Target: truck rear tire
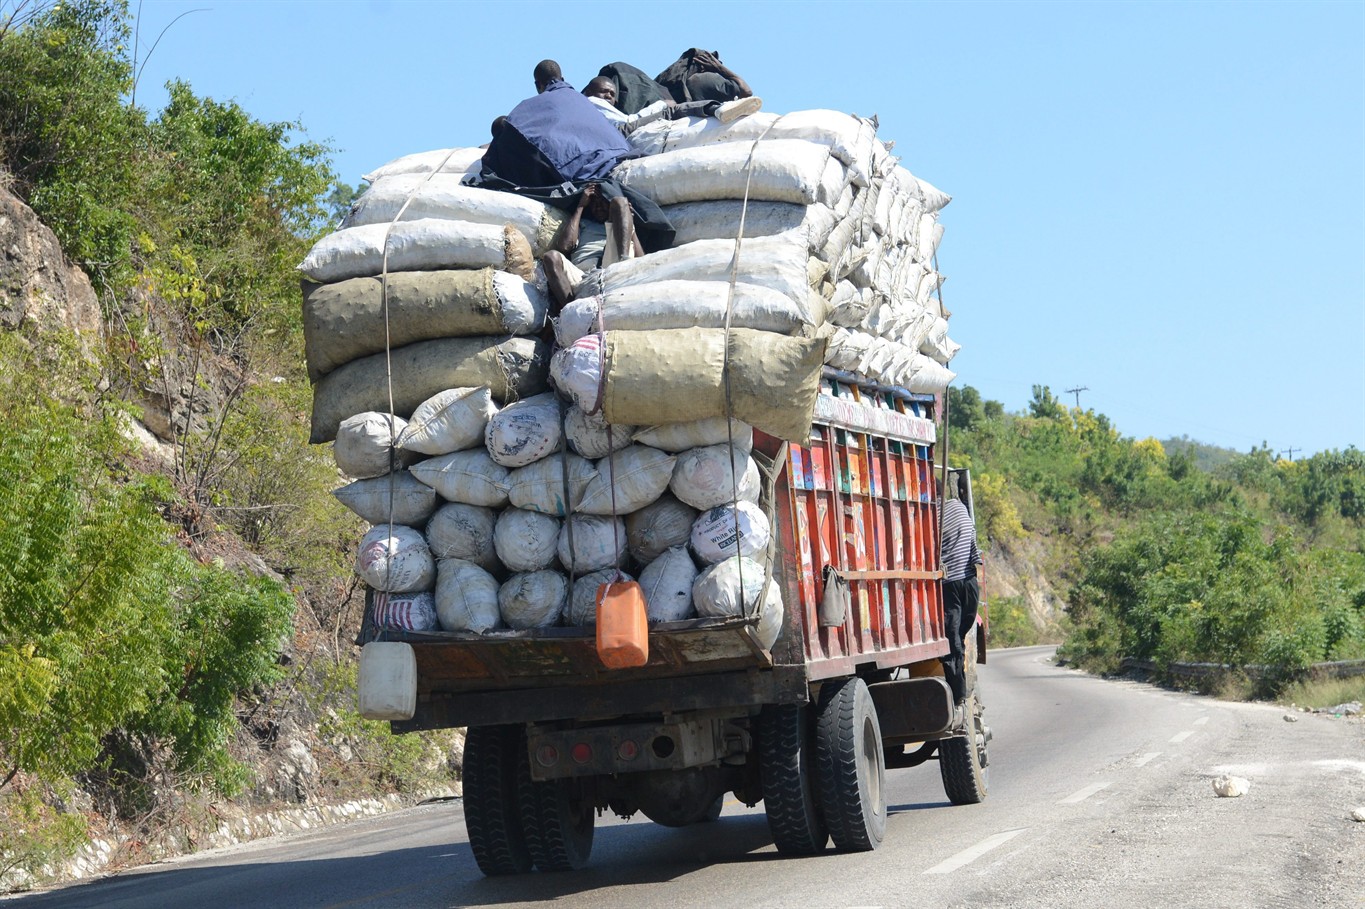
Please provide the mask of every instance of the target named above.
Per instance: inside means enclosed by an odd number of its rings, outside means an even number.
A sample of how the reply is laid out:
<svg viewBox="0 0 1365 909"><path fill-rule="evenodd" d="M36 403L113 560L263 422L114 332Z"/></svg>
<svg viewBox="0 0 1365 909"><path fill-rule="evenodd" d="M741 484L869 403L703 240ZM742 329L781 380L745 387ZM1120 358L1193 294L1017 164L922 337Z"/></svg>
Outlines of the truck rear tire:
<svg viewBox="0 0 1365 909"><path fill-rule="evenodd" d="M519 798L521 823L530 855L535 867L543 872L556 872L582 869L588 862L593 843L596 811L593 799L586 794L583 779L560 779L538 782L530 779L528 749L523 745L519 758Z"/></svg>
<svg viewBox="0 0 1365 909"><path fill-rule="evenodd" d="M769 827L778 852L791 855L808 855L822 852L828 840L828 832L820 813L815 780L815 756L806 707L799 705L766 705L759 718L758 745L764 803Z"/></svg>
<svg viewBox="0 0 1365 909"><path fill-rule="evenodd" d="M523 832L517 804L516 747L525 748L519 727L485 726L468 728L464 750L462 775L465 821L470 846L479 867L485 875L496 876L525 873L532 870L532 861Z"/></svg>
<svg viewBox="0 0 1365 909"><path fill-rule="evenodd" d="M836 848L845 851L870 851L879 848L885 833L886 807L883 785L884 757L880 728L871 694L861 677L828 682L822 689L818 711L816 743L819 790L822 813Z"/></svg>
<svg viewBox="0 0 1365 909"><path fill-rule="evenodd" d="M978 709L977 697L974 692L966 700L967 733L938 741L940 769L946 795L953 805L977 804L985 800L988 791L987 756L987 743L985 727Z"/></svg>

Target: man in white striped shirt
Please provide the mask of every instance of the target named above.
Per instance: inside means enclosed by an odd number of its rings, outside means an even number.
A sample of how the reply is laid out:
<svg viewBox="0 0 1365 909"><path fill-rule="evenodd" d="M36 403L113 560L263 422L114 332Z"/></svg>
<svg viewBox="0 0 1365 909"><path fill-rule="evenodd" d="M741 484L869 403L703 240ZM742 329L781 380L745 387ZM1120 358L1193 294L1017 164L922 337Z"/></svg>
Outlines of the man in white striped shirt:
<svg viewBox="0 0 1365 909"><path fill-rule="evenodd" d="M967 493L964 475L957 476L957 498L944 499L942 507L942 536L941 543L945 629L950 645L950 654L942 659L946 678L952 690L957 707L962 707L968 694L966 690L964 640L967 634L974 633L979 601L979 588L975 567L983 561L978 550L974 520L964 503Z"/></svg>

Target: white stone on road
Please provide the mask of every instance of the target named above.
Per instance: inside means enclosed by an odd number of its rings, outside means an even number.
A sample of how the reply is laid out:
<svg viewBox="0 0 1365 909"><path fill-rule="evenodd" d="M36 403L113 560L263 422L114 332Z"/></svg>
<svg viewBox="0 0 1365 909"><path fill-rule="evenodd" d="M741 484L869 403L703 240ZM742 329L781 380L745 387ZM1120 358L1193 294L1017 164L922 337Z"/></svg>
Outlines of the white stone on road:
<svg viewBox="0 0 1365 909"><path fill-rule="evenodd" d="M1250 783L1246 778L1228 775L1223 775L1213 779L1213 789L1220 798L1237 798L1249 792Z"/></svg>

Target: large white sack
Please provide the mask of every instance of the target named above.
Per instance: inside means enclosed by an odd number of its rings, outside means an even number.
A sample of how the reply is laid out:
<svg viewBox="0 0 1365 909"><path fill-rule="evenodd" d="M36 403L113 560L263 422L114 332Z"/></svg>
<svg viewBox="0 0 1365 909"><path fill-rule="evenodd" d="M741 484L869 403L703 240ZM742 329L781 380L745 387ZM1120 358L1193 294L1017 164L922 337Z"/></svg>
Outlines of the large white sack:
<svg viewBox="0 0 1365 909"><path fill-rule="evenodd" d="M485 149L478 147L439 149L406 155L393 160L362 176L363 180L372 184L387 177L402 174L427 174L441 167L440 174L479 174Z"/></svg>
<svg viewBox="0 0 1365 909"><path fill-rule="evenodd" d="M720 444L691 449L679 454L669 486L670 491L680 500L700 510L707 510L740 497L737 492L752 461L747 452L725 444Z"/></svg>
<svg viewBox="0 0 1365 909"><path fill-rule="evenodd" d="M777 583L765 584L765 573L763 565L749 558L731 558L703 570L694 584L693 595L694 605L699 615L709 617L727 617L758 614L759 620L755 632L761 646L767 649L771 647L780 631L783 615L783 603ZM765 592L766 585L766 592L760 607L759 596Z"/></svg>
<svg viewBox="0 0 1365 909"><path fill-rule="evenodd" d="M603 361L601 334L585 334L557 351L551 358L550 375L554 386L571 399L575 404L586 412L594 414L599 412L601 408Z"/></svg>
<svg viewBox="0 0 1365 909"><path fill-rule="evenodd" d="M948 336L949 325L947 321L941 318L937 318L919 348L920 352L945 365L950 361L960 348L960 345L953 341Z"/></svg>
<svg viewBox="0 0 1365 909"><path fill-rule="evenodd" d="M433 514L425 529L428 545L436 559L459 559L473 563L490 572L498 571L501 567L493 544L496 513L490 508L452 502L443 505Z"/></svg>
<svg viewBox="0 0 1365 909"><path fill-rule="evenodd" d="M437 615L442 628L447 631L469 631L480 633L499 627L501 621L498 605L499 584L491 574L473 563L459 559L443 559L438 564L435 598Z"/></svg>
<svg viewBox="0 0 1365 909"><path fill-rule="evenodd" d="M583 457L595 460L603 457L613 451L618 451L630 445L636 428L632 425L609 425L601 413L589 414L577 405L572 405L566 414L564 430L570 447Z"/></svg>
<svg viewBox="0 0 1365 909"><path fill-rule="evenodd" d="M475 224L512 225L524 235L537 255L544 252L563 218L562 212L527 196L462 185L464 174L416 174L396 175L377 180L353 203L343 223L342 228L390 222L403 209L403 222L429 218Z"/></svg>
<svg viewBox="0 0 1365 909"><path fill-rule="evenodd" d="M775 332L790 335L817 321L816 306L807 294L807 305L801 306L777 290L752 284L736 284L732 302L729 283L711 280L668 280L622 287L600 296L581 297L565 305L554 323L558 342L563 348L596 332L600 310L603 323L608 329L642 331L693 327L724 328L728 310L732 327Z"/></svg>
<svg viewBox="0 0 1365 909"><path fill-rule="evenodd" d="M747 190L749 200L783 202L809 205L822 200L822 185L831 156L828 147L802 140L765 140L755 147L750 143L719 144L675 151L624 161L612 174L621 184L643 193L662 206L694 201L744 198ZM834 194L833 202L842 190L842 182ZM845 169L835 160L840 172Z"/></svg>
<svg viewBox="0 0 1365 909"><path fill-rule="evenodd" d="M702 240L682 246L615 263L590 276L580 284L577 297L609 295L623 288L672 280L730 282L736 244L731 240ZM759 285L780 292L799 307L808 307L810 287L808 272L808 255L804 244L782 236L752 239L741 244L735 280L737 284Z"/></svg>
<svg viewBox="0 0 1365 909"><path fill-rule="evenodd" d="M630 553L638 561L645 564L651 563L669 548L685 547L690 540L691 528L699 514L698 510L680 501L670 494L664 494L656 501L628 515L626 519L627 540Z"/></svg>
<svg viewBox="0 0 1365 909"><path fill-rule="evenodd" d="M398 438L397 447L429 455L440 455L471 448L483 443L487 421L498 412L489 387L459 388L441 391L418 406Z"/></svg>
<svg viewBox="0 0 1365 909"><path fill-rule="evenodd" d="M551 570L515 573L501 585L498 594L498 604L503 623L514 629L526 629L556 626L564 611L568 597L568 581L560 572Z"/></svg>
<svg viewBox="0 0 1365 909"><path fill-rule="evenodd" d="M515 507L563 517L584 500L585 492L598 476L598 468L579 455L562 452L511 471L507 481L509 502Z"/></svg>
<svg viewBox="0 0 1365 909"><path fill-rule="evenodd" d="M636 442L666 451L676 453L692 448L721 444L731 444L747 453L752 449L753 435L752 427L738 420L730 420L728 426L725 417L715 417L696 421L662 424L646 427L636 432L633 437Z"/></svg>
<svg viewBox="0 0 1365 909"><path fill-rule="evenodd" d="M489 419L485 433L485 445L494 462L509 468L522 467L560 449L563 440L558 403L554 394L546 392L511 404Z"/></svg>
<svg viewBox="0 0 1365 909"><path fill-rule="evenodd" d="M394 451L395 443L407 425L404 419L389 414L370 411L353 415L341 421L333 447L333 455L338 468L345 475L356 478L370 478L384 475L401 466L402 459Z"/></svg>
<svg viewBox="0 0 1365 909"><path fill-rule="evenodd" d="M560 562L575 573L585 573L618 565L626 549L625 524L623 519L597 515L575 514L566 520L559 534L557 549Z"/></svg>
<svg viewBox="0 0 1365 909"><path fill-rule="evenodd" d="M696 566L684 547L673 547L664 552L646 566L640 574L640 582L646 601L646 613L649 623L680 621L696 616L692 601L692 589L698 573Z"/></svg>
<svg viewBox="0 0 1365 909"><path fill-rule="evenodd" d="M684 203L667 207L663 211L675 229L674 246L707 239L734 239L740 235L740 222L743 217L743 239L748 239L789 234L805 243L809 251L823 248L836 221L836 211L826 204L803 205L781 202L751 201L746 208L742 200L727 199Z"/></svg>
<svg viewBox="0 0 1365 909"><path fill-rule="evenodd" d="M369 586L377 590L393 593L404 593L430 589L434 579L435 565L424 537L419 531L407 526L383 524L373 528L362 537L355 560L355 571Z"/></svg>
<svg viewBox="0 0 1365 909"><path fill-rule="evenodd" d="M402 594L392 594L376 590L374 597L374 624L381 628L394 628L418 632L434 630L438 627L438 621L433 594L427 591Z"/></svg>
<svg viewBox="0 0 1365 909"><path fill-rule="evenodd" d="M692 549L704 563L713 564L736 555L749 556L760 556L766 552L770 537L770 525L767 517L758 504L741 500L737 506L728 504L716 506L701 515L694 524L690 539ZM736 533L738 533L738 548L736 544Z"/></svg>
<svg viewBox="0 0 1365 909"><path fill-rule="evenodd" d="M494 546L499 559L511 571L536 571L549 567L554 561L562 522L557 518L536 512L513 508L509 508L501 513L496 522L494 533Z"/></svg>
<svg viewBox="0 0 1365 909"><path fill-rule="evenodd" d="M436 492L404 470L384 476L359 480L333 491L333 495L345 506L370 524L392 523L410 526L420 525L431 516L436 507Z"/></svg>
<svg viewBox="0 0 1365 909"><path fill-rule="evenodd" d="M645 445L634 444L596 462L596 475L588 484L576 509L582 513L600 515L615 514L622 515L631 513L658 499L668 487L676 460L675 456Z"/></svg>
<svg viewBox="0 0 1365 909"><path fill-rule="evenodd" d="M339 230L322 238L311 249L298 268L309 280L320 283L339 282L350 278L382 274L387 235L387 268L389 272L422 271L450 268L479 268L490 266L529 278L534 274L531 245L520 232L510 226L466 223L427 218L393 224L371 224Z"/></svg>
<svg viewBox="0 0 1365 909"><path fill-rule="evenodd" d="M574 583L566 623L573 626L592 626L596 624L596 608L598 591L601 585L609 583L625 583L634 580L629 575L613 567L591 572L577 579Z"/></svg>
<svg viewBox="0 0 1365 909"><path fill-rule="evenodd" d="M508 502L506 485L509 472L507 468L494 462L485 449L479 448L431 458L413 465L410 471L418 480L434 489L440 496L448 501L495 508L500 508Z"/></svg>

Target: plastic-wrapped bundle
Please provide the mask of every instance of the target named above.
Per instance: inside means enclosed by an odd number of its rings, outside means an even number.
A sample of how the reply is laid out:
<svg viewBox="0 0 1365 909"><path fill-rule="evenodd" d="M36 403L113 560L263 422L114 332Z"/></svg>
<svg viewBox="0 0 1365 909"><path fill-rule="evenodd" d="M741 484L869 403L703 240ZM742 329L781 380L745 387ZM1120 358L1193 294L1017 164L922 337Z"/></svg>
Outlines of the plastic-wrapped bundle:
<svg viewBox="0 0 1365 909"><path fill-rule="evenodd" d="M722 444L692 449L679 454L669 486L670 491L680 500L700 510L706 510L744 496L737 495L738 488L744 485L743 479L749 471L752 460L748 453L736 447ZM756 475L757 468L754 464L753 469Z"/></svg>
<svg viewBox="0 0 1365 909"><path fill-rule="evenodd" d="M373 589L391 593L405 593L431 589L435 569L434 561L424 538L420 532L408 526L383 524L375 527L365 534L360 543L355 562L356 573Z"/></svg>
<svg viewBox="0 0 1365 909"><path fill-rule="evenodd" d="M698 572L694 563L683 546L669 548L647 565L640 574L640 583L646 599L646 612L649 623L678 621L694 617L695 613L692 601L692 591Z"/></svg>
<svg viewBox="0 0 1365 909"><path fill-rule="evenodd" d="M486 449L477 448L432 458L413 465L410 471L419 481L433 488L440 496L448 501L494 508L499 508L507 504L508 468L494 462Z"/></svg>
<svg viewBox="0 0 1365 909"><path fill-rule="evenodd" d="M599 477L599 471L593 464L576 454L562 452L511 471L507 481L508 495L512 506L556 516L564 516L585 500L586 492Z"/></svg>
<svg viewBox="0 0 1365 909"><path fill-rule="evenodd" d="M358 277L334 283L303 286L303 321L306 358L310 379L314 381L342 366L361 357L423 341L444 338L535 334L545 325L549 297L536 285L521 277L489 267L484 269L399 272L388 275L386 311L383 281L378 277Z"/></svg>
<svg viewBox="0 0 1365 909"><path fill-rule="evenodd" d="M735 505L727 504L714 507L700 516L694 524L690 539L692 548L705 563L713 564L736 555L759 556L766 552L770 537L770 528L768 518L756 503L742 501ZM738 531L738 548L735 540Z"/></svg>
<svg viewBox="0 0 1365 909"><path fill-rule="evenodd" d="M371 478L385 475L401 465L402 458L395 451L395 443L406 426L406 421L390 414L377 412L362 412L341 420L333 448L333 455L338 468L345 475L356 478Z"/></svg>
<svg viewBox="0 0 1365 909"><path fill-rule="evenodd" d="M456 268L471 269L491 267L518 275L526 280L533 280L535 263L530 244L520 231L510 225L473 224L427 218L393 224L372 224L344 229L325 236L314 245L298 268L309 279L318 283L337 282L356 277L379 275L383 272L386 236L388 272L425 271Z"/></svg>
<svg viewBox="0 0 1365 909"><path fill-rule="evenodd" d="M432 516L426 528L427 541L434 557L438 559L459 559L473 563L490 572L501 570L494 546L495 512L489 508L453 502L440 506Z"/></svg>
<svg viewBox="0 0 1365 909"><path fill-rule="evenodd" d="M692 527L699 514L698 510L665 493L656 501L628 515L626 519L628 548L632 556L643 564L651 563L668 549L681 546L685 547L689 541Z"/></svg>
<svg viewBox="0 0 1365 909"><path fill-rule="evenodd" d="M558 518L532 511L511 508L506 510L498 517L494 532L494 544L497 555L503 564L512 571L537 571L548 567L554 562L561 524Z"/></svg>
<svg viewBox="0 0 1365 909"><path fill-rule="evenodd" d="M629 425L613 425L609 426L601 413L589 414L576 405L572 405L566 413L564 429L570 447L585 458L596 460L630 445L636 427Z"/></svg>
<svg viewBox="0 0 1365 909"><path fill-rule="evenodd" d="M682 203L666 207L664 212L675 229L674 246L681 246L694 241L708 239L733 239L739 234L740 218L744 217L744 239L783 235L805 244L809 251L823 247L838 217L835 210L827 205L803 205L780 202L750 202L746 209L742 199Z"/></svg>
<svg viewBox="0 0 1365 909"><path fill-rule="evenodd" d="M385 476L359 480L333 491L333 495L344 505L370 524L392 523L411 526L421 525L431 516L436 506L436 492L412 476L409 471L404 470Z"/></svg>
<svg viewBox="0 0 1365 909"><path fill-rule="evenodd" d="M497 463L510 468L522 467L559 450L563 442L558 403L553 393L544 393L509 405L489 420L485 434L485 444L490 455Z"/></svg>
<svg viewBox="0 0 1365 909"><path fill-rule="evenodd" d="M634 441L665 451L677 453L693 448L722 444L730 444L747 453L752 449L753 433L752 427L737 420L731 420L728 427L725 417L715 417L696 421L653 425L639 430L633 435Z"/></svg>
<svg viewBox="0 0 1365 909"><path fill-rule="evenodd" d="M586 334L555 353L551 359L550 374L555 386L572 400L576 406L591 414L600 413L602 372L602 338L596 334Z"/></svg>
<svg viewBox="0 0 1365 909"><path fill-rule="evenodd" d="M745 198L746 192L751 200L795 203L805 205L820 202L832 205L849 181L847 168L831 156L829 148L817 143L796 139L780 139L758 143L728 143L668 152L624 162L612 174L623 185L638 190L663 206L692 201Z"/></svg>
<svg viewBox="0 0 1365 909"><path fill-rule="evenodd" d="M604 584L616 582L628 582L634 579L613 567L596 570L577 579L574 583L567 619L567 624L575 626L591 626L596 624L596 605L598 589Z"/></svg>
<svg viewBox="0 0 1365 909"><path fill-rule="evenodd" d="M491 574L473 563L459 559L443 559L438 564L435 598L437 614L442 628L447 631L469 631L480 633L499 627L501 621L498 603L499 584Z"/></svg>
<svg viewBox="0 0 1365 909"><path fill-rule="evenodd" d="M568 581L561 573L551 570L514 573L500 588L498 594L498 604L502 619L507 626L514 629L527 629L541 627L550 627L558 624L566 604L568 592Z"/></svg>
<svg viewBox="0 0 1365 909"><path fill-rule="evenodd" d="M480 172L485 149L478 147L458 147L453 149L439 149L405 155L391 161L362 176L363 180L372 184L387 177L403 174L427 174L439 168L441 174L466 175Z"/></svg>
<svg viewBox="0 0 1365 909"><path fill-rule="evenodd" d="M569 568L575 573L585 573L617 565L625 551L626 539L624 519L605 516L576 514L566 520L559 534L557 550L561 564Z"/></svg>
<svg viewBox="0 0 1365 909"><path fill-rule="evenodd" d="M644 445L634 444L597 462L595 476L588 484L575 509L583 513L601 515L631 513L658 499L668 487L676 459L673 455Z"/></svg>
<svg viewBox="0 0 1365 909"><path fill-rule="evenodd" d="M416 408L397 441L398 448L428 455L442 455L475 447L482 444L488 420L498 412L489 387L448 389L440 392L425 401Z"/></svg>
<svg viewBox="0 0 1365 909"><path fill-rule="evenodd" d="M555 323L557 341L565 347L596 332L600 308L604 324L612 330L645 331L694 327L723 328L729 312L731 326L791 335L818 321L815 303L808 292L806 305L799 305L777 290L753 284L736 283L733 304L728 283L708 280L665 280L647 284L625 286L600 295L581 297L565 305Z"/></svg>
<svg viewBox="0 0 1365 909"><path fill-rule="evenodd" d="M770 649L782 627L783 605L777 583L765 583L765 572L762 564L746 557L731 558L707 568L698 576L693 588L694 604L699 616L724 617L759 614L759 621L755 633L761 646ZM758 607L759 595L764 594L762 604Z"/></svg>
<svg viewBox="0 0 1365 909"><path fill-rule="evenodd" d="M426 591L404 594L393 594L376 591L374 598L374 623L381 628L395 628L419 632L437 629L438 621L433 594Z"/></svg>

